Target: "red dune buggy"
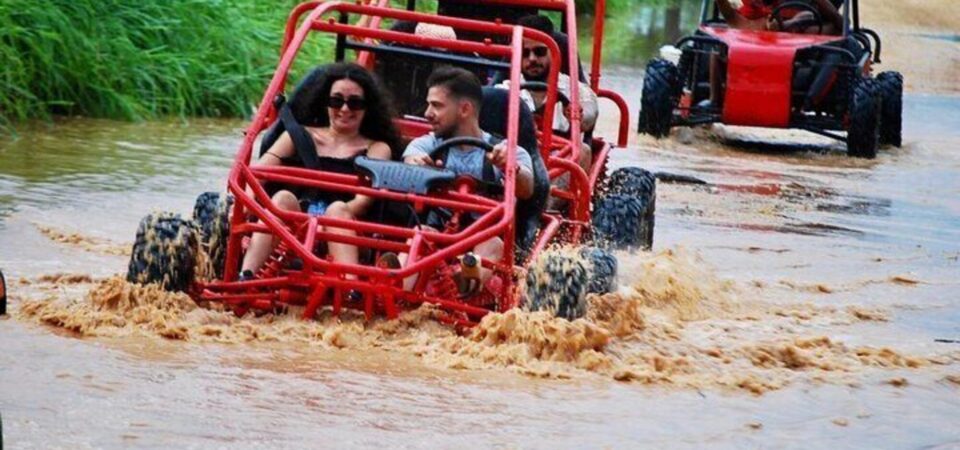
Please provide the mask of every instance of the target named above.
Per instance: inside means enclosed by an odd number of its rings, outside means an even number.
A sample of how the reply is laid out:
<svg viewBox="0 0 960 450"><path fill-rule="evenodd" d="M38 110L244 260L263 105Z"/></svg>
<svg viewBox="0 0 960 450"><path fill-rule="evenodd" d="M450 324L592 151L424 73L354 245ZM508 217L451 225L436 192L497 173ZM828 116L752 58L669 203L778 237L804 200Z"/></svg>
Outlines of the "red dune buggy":
<svg viewBox="0 0 960 450"><path fill-rule="evenodd" d="M439 15L397 9L382 0L376 6L340 2L309 2L298 5L290 15L282 48L282 58L241 145L228 180L228 195L205 193L198 198L192 221L168 213L148 215L140 222L128 270L128 280L187 292L199 303L219 303L239 313L280 311L288 306L301 306L306 320L327 308L338 315L344 307L363 311L368 319L380 313L394 319L401 310L427 303L439 306L444 321L469 327L486 314L519 306L552 310L559 316L571 319L585 315L587 293L612 290L617 266L610 248L648 248L652 242L655 182L651 174L638 168L622 169L606 177L606 162L613 145L593 138L593 164L588 172L578 165L581 135L578 115L571 115L571 135L565 139L538 125L520 97L520 65L522 38L536 39L548 46L554 61L560 61L561 49L550 35L510 24L516 16L505 16L486 21L453 16L458 7L496 4L529 13L548 8L562 12L567 29L577 29L573 0L441 0ZM485 87L480 128L504 137L509 155L503 183L490 194L477 180L442 169L409 165L400 162L357 158L353 175L297 167L250 165L256 138L262 134L261 153L283 132L299 128L296 103L298 88L287 98L283 95L288 71L308 37L328 35L335 38L335 59L342 62L352 52L355 62L386 78L414 79L414 71L393 64L457 65L492 77L497 73L512 81L509 89ZM269 182L370 196L380 204L360 220L344 220L276 208L264 186ZM281 242L253 280L238 280L238 267L253 232L271 233ZM515 195L516 146L527 148L534 162L535 192L531 199L518 201ZM387 27L391 21L412 21L453 27L463 39L451 40L415 35ZM336 264L323 253L321 242L343 242L361 248L361 264ZM428 123L410 113L395 121L407 141L430 131ZM481 260L470 249L495 236L505 242L501 261ZM444 230L420 227L420 217L433 208L445 208L453 217ZM552 124L559 69L555 64L548 76L543 123ZM478 265L494 271L494 280L481 286L461 281L477 272ZM410 255L400 268L377 265L378 257L386 252ZM599 91L622 106L620 142L625 144L628 119L624 103L616 93ZM601 24L594 55L594 89L599 79ZM549 195L568 200L561 210L546 210ZM356 237L323 231L326 226L354 230ZM551 181L567 174L571 180L566 188L551 187ZM571 33L566 51L576 55L576 33ZM396 98L403 98L402 87L385 80ZM554 243L575 246L575 252L549 249ZM405 290L403 280L418 274L415 288ZM476 219L467 227L456 225L468 214ZM579 101L575 88L568 102L576 107ZM571 73L578 72L576 57L570 58ZM489 149L489 144L479 141L469 143ZM358 15L367 18L355 25Z"/></svg>
<svg viewBox="0 0 960 450"><path fill-rule="evenodd" d="M781 3L771 11L770 20L783 25L787 17L803 13L809 18L800 22L797 28L778 31L735 29L724 23L715 0L704 0L699 28L694 35L682 38L674 45L682 52L677 65L664 59L653 59L646 68L639 120L639 132L661 137L667 135L671 127L715 123L757 127L802 129L845 142L850 156L875 158L879 145L901 146L902 76L896 72L885 72L873 77L873 64L880 63L881 41L877 33L860 25L858 0L839 1L843 23L841 35L805 34L824 26L820 12L809 0L794 0Z"/></svg>

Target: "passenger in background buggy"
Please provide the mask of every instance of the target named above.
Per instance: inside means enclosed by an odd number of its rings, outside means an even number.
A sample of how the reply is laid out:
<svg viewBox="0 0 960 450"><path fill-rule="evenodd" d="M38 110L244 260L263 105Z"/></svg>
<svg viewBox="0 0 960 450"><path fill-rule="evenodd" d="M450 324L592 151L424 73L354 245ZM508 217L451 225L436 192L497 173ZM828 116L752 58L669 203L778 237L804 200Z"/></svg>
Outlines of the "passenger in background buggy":
<svg viewBox="0 0 960 450"><path fill-rule="evenodd" d="M813 0L809 2L810 11L798 11L789 7L785 8L781 18L772 17L774 10L783 4L788 2L780 0L743 0L740 8L734 8L729 0L716 0L721 13L731 27L748 29L778 31L784 31L807 34L822 34L831 35L840 34L843 28L843 20L838 10L844 0ZM816 20L811 11L818 11L821 21Z"/></svg>
<svg viewBox="0 0 960 450"><path fill-rule="evenodd" d="M286 165L351 174L355 173L354 160L363 155L378 159L392 159L393 149L399 149L399 136L393 123L392 109L375 79L366 69L356 64L339 63L320 69L323 73L308 85L298 89L296 101L306 105L313 117L300 118L309 137L296 144L297 140L287 129L259 159L260 165ZM286 186L272 195L272 202L279 208L287 210L301 210L311 214L347 220L353 220L365 214L373 203L373 199L367 196L330 192L291 186ZM253 278L280 240L267 233L255 233L245 254L241 268L241 280ZM357 264L359 259L357 246L329 241L326 250L336 263ZM352 230L328 227L327 232L345 235L356 235Z"/></svg>

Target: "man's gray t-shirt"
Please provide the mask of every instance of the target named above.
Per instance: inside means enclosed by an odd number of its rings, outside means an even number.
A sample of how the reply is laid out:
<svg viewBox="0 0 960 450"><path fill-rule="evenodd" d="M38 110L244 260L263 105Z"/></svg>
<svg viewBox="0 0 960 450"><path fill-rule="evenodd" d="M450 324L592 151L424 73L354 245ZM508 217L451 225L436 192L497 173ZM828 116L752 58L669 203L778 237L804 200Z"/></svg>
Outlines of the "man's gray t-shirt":
<svg viewBox="0 0 960 450"><path fill-rule="evenodd" d="M485 151L478 147L465 148L458 146L449 149L446 159L443 163L443 167L451 170L459 175L469 175L482 180ZM403 158L416 155L428 155L430 151L443 143L443 139L437 138L432 132L411 141L403 153ZM530 155L524 148L517 146L517 163L519 167L525 168L532 173L532 161ZM495 142L491 134L483 132L483 140L491 144ZM502 180L502 172L494 166L496 181Z"/></svg>

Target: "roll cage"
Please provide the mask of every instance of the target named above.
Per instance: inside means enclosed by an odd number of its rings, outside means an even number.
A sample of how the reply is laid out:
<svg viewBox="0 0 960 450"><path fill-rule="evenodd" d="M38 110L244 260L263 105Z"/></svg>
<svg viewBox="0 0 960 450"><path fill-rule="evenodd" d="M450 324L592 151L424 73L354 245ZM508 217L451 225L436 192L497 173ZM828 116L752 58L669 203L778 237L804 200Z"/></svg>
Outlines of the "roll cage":
<svg viewBox="0 0 960 450"><path fill-rule="evenodd" d="M567 47L560 50L566 54L570 63L569 72L577 75L580 71L578 53L577 18L575 0L438 0L438 13L448 14L457 7L478 6L477 10L462 17L504 23L513 23L523 15L534 14L544 11L560 13L561 20L560 29L568 38ZM616 105L619 111L618 134L616 144L622 148L628 144L630 118L627 102L617 93L600 87L604 29L606 10L606 0L595 0L593 16L593 38L589 76L589 85L599 98L608 99ZM418 0L406 0L406 10L413 11L418 5ZM572 102L580 102L571 98Z"/></svg>
<svg viewBox="0 0 960 450"><path fill-rule="evenodd" d="M448 320L462 324L472 324L492 309L503 310L516 306L515 283L520 268L513 265L515 251L514 227L516 150L518 135L520 60L523 37L542 41L556 59L561 51L550 36L535 30L499 23L490 23L387 8L387 0L382 0L375 6L338 2L307 2L296 7L288 21L279 64L244 137L228 178L228 189L235 199L226 254L223 280L199 284L196 296L200 301L216 301L238 308L269 309L279 304L305 304L304 317L312 317L328 300L337 315L344 306L362 309L369 318L378 310L394 319L398 314L398 302L410 304L433 303L448 313ZM373 189L362 176L317 171L295 167L250 165L256 137L278 119L277 98L283 93L290 68L309 34L324 33L337 35L337 57L344 58L348 49L357 52L356 62L370 68L379 52L406 51L374 40L424 48L415 55L441 59L467 58L456 54L471 54L470 63L503 70L509 67L510 88L505 139L508 151L503 200L494 200L472 192L469 183L457 183L426 195L387 189ZM417 212L436 207L480 215L472 225L454 233L396 226L360 220L350 221L278 209L260 183L268 181L363 195L379 200L405 203ZM452 258L497 235L504 240L504 254L501 262L483 261L484 266L499 274L505 285L492 306L428 295L422 290L429 277L420 276L416 290L404 291L401 280L415 274L431 274ZM301 267L274 271L270 276L242 282L236 282L244 236L254 232L271 233L281 241L275 255L302 261ZM408 253L407 265L398 269L336 263L313 253L319 241L341 242L380 252ZM504 43L445 40L380 29L381 19L410 20L485 33L502 38ZM532 256L559 234L560 219L548 217ZM398 118L398 124L406 137L415 137L430 130L423 122ZM556 104L558 68L554 66L548 75L547 105ZM353 13L374 18L368 26L351 25L346 18ZM326 226L356 230L358 236L345 236L323 231ZM360 304L352 304L344 295L349 289L364 294ZM547 142L558 141L547 128L541 137ZM552 122L553 107L546 109L545 120ZM589 199L582 206L579 216L588 214ZM586 175L576 165L583 183ZM582 190L576 194L588 197L589 192ZM432 48L446 50L450 53L426 50ZM282 263L273 259L266 265Z"/></svg>

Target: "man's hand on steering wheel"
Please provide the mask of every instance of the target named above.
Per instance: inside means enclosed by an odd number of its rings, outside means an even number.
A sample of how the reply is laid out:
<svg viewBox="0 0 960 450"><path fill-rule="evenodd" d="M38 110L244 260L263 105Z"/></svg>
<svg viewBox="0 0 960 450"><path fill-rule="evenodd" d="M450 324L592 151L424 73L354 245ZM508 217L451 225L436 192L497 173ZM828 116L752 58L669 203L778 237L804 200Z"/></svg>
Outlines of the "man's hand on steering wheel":
<svg viewBox="0 0 960 450"><path fill-rule="evenodd" d="M505 171L507 160L508 155L506 142L503 141L494 146L492 150L486 155L488 159L494 166L498 167L501 171Z"/></svg>
<svg viewBox="0 0 960 450"><path fill-rule="evenodd" d="M406 157L404 160L405 163L420 166L443 167L443 161L439 160L433 160L429 155L423 154L417 154Z"/></svg>

